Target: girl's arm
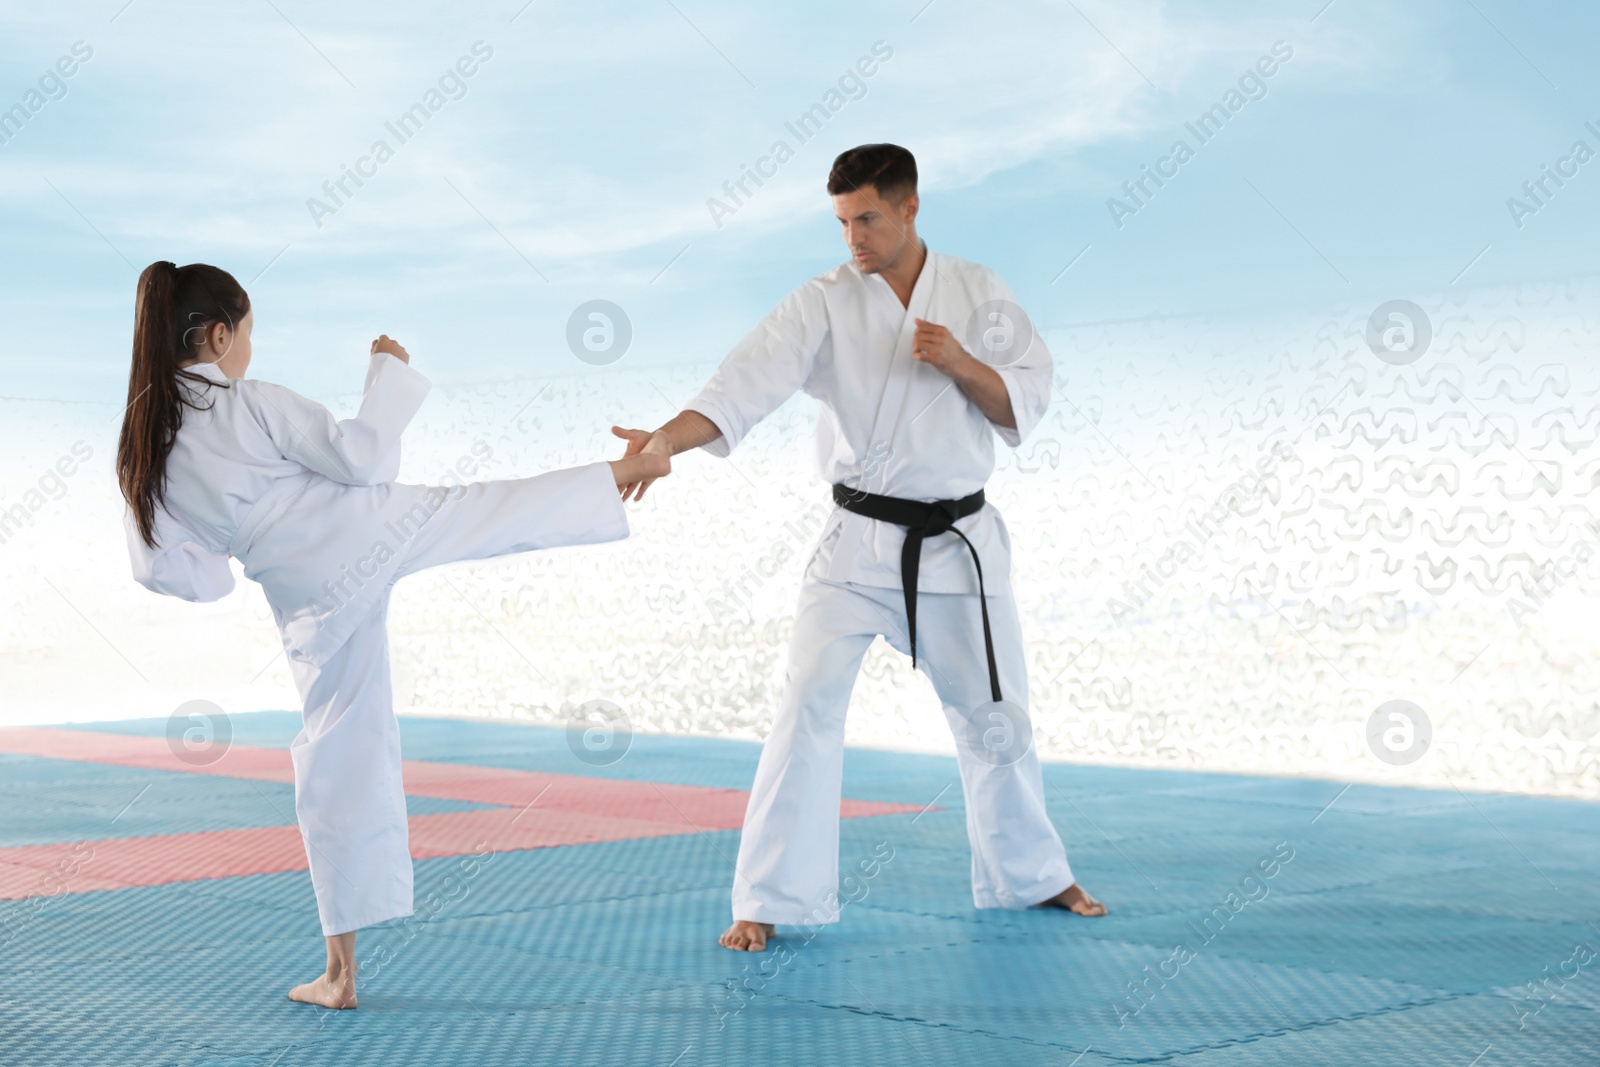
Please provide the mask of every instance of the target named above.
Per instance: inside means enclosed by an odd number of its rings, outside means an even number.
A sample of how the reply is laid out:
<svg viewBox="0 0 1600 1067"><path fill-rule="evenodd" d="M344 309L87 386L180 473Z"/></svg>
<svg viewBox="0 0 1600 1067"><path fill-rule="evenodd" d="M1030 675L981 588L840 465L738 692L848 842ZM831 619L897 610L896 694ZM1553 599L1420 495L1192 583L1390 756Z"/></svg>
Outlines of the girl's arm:
<svg viewBox="0 0 1600 1067"><path fill-rule="evenodd" d="M157 546L153 548L145 544L130 511L125 512L125 527L134 579L149 590L193 602L208 602L220 599L233 590L235 581L227 556L212 552L199 543L195 535L179 523L163 508L157 508L154 521Z"/></svg>
<svg viewBox="0 0 1600 1067"><path fill-rule="evenodd" d="M259 381L251 382L257 415L282 454L333 480L350 485L379 485L395 480L399 474L401 436L431 388L427 378L409 367L404 349L384 336L373 344L362 403L355 417L337 421L325 407L282 387Z"/></svg>

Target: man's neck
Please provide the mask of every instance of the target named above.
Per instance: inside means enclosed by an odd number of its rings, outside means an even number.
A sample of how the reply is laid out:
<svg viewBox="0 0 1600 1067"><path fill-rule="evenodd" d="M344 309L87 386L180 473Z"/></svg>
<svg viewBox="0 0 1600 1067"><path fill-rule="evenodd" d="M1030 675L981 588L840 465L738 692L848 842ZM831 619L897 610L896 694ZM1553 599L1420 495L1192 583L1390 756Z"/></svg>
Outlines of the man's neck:
<svg viewBox="0 0 1600 1067"><path fill-rule="evenodd" d="M883 269L880 274L890 286L904 307L908 307L913 290L926 261L927 252L924 245L914 232L908 236L905 248L895 262Z"/></svg>

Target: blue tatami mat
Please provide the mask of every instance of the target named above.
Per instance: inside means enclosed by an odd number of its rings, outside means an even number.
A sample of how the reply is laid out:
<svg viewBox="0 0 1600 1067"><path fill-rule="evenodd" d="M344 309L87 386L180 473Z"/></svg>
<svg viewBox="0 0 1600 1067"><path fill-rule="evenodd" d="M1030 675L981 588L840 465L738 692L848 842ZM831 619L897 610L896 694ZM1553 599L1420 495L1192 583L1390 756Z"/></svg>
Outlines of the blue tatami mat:
<svg viewBox="0 0 1600 1067"><path fill-rule="evenodd" d="M1094 921L1051 910L977 911L972 902L964 804L951 758L851 750L845 764L845 796L913 805L916 811L843 821L840 864L891 855L857 885L836 926L784 930L765 955L721 950L738 830L494 853L432 918L363 931L358 956L389 950L360 976L360 1010L333 1014L287 1001L286 990L320 971L322 949L308 875L299 871L0 900L0 1065L534 1065L1053 1065L1371 1065L1473 1067L1600 1063L1600 805L1564 800L1381 788L1333 782L1062 765L1044 767L1048 803L1079 880L1111 908ZM294 814L290 784L11 755L0 761L0 849L285 826ZM403 719L408 759L725 789L748 789L759 749L743 742L636 736L623 760L594 768L574 757L563 731L516 725ZM296 715L264 713L233 718L236 744L284 749L299 728ZM460 870L451 857L416 862L418 896L440 889ZM473 811L483 804L410 797L413 816ZM160 737L164 720L86 725L82 730Z"/></svg>

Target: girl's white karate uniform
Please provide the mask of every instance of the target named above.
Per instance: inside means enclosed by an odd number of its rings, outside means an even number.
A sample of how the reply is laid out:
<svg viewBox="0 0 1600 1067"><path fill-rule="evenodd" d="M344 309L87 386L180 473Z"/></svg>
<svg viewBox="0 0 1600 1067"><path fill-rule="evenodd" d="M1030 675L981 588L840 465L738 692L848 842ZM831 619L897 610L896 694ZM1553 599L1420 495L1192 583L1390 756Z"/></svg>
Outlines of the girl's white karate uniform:
<svg viewBox="0 0 1600 1067"><path fill-rule="evenodd" d="M413 913L412 883L398 725L392 710L386 628L389 589L397 579L424 567L545 548L623 539L629 534L626 515L608 463L601 462L533 477L449 487L397 484L401 435L429 391L427 379L394 356L373 355L358 415L338 422L325 408L282 387L256 380L228 380L214 364L194 365L207 384L183 383L203 407L187 409L167 465L166 512L158 512L156 548L146 547L128 516L128 541L135 579L154 591L197 601L218 600L234 587L229 554L241 560L246 576L260 583L277 622L304 708L303 728L292 744L297 812L325 935L342 933Z"/></svg>
<svg viewBox="0 0 1600 1067"><path fill-rule="evenodd" d="M685 406L714 421L723 435L703 447L725 457L755 424L800 389L820 403L816 458L824 480L877 494L922 501L960 499L982 488L994 468L994 435L1014 448L1040 421L1050 401L1053 362L1042 340L1027 327L1005 282L979 265L930 251L906 307L883 278L848 263L808 281L789 295L736 345L707 386ZM780 708L762 752L744 824L732 897L734 918L792 925L837 920L839 812L845 715L859 666L876 635L909 654L900 562L905 529L836 507L826 523L801 585ZM974 563L961 539L949 533L923 542L918 604L917 660L933 684L954 734L967 811L974 902L979 908L1031 906L1059 893L1074 882L1061 839L1048 819L1038 758L1033 748L1010 766L980 759L969 746L970 722L991 698ZM911 356L917 317L947 327L970 353L975 330L1014 328L1010 352L991 363L1005 384L1017 421L1015 430L994 426L947 375ZM982 563L1003 697L1027 709L1027 665L1010 580L1010 541L999 511L988 505L954 524L974 544Z"/></svg>

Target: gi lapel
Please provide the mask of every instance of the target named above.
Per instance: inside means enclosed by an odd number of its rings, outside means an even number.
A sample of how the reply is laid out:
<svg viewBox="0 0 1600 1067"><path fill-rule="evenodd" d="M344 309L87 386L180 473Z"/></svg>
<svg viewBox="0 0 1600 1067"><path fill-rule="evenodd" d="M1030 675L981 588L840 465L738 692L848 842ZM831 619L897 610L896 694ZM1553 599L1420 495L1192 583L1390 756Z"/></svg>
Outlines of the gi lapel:
<svg viewBox="0 0 1600 1067"><path fill-rule="evenodd" d="M869 492L882 493L893 451L893 438L916 365L912 352L917 318L926 319L937 274L936 253L928 251L908 304L875 419L863 465L864 476L860 488Z"/></svg>

